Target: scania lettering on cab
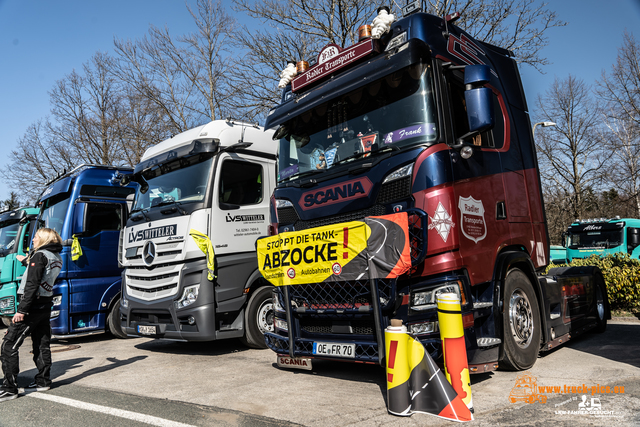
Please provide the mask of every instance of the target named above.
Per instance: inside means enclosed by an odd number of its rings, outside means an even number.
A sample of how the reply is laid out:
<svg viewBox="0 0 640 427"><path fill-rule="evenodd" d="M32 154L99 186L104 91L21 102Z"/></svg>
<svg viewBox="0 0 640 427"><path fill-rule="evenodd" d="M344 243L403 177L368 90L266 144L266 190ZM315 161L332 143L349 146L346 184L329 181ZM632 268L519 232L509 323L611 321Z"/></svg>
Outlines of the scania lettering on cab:
<svg viewBox="0 0 640 427"><path fill-rule="evenodd" d="M126 229L122 233L121 261L125 268L122 307L122 325L127 334L183 341L207 341L228 338L241 338L248 346L265 348L263 332L273 329L271 297L271 287L258 272L255 249L256 238L267 234L269 223L269 200L275 185L275 147L271 139L272 132L265 132L259 126L231 120L218 120L184 132L147 150L131 177L140 184ZM206 257L190 233L198 233L209 239L215 254L215 265L208 267Z"/></svg>
<svg viewBox="0 0 640 427"><path fill-rule="evenodd" d="M569 226L563 237L563 244L566 248L567 262L577 258L587 258L592 255L604 256L617 253L628 253L633 259L640 259L640 220L632 218L621 218L617 217L610 219L589 219L576 221Z"/></svg>
<svg viewBox="0 0 640 427"><path fill-rule="evenodd" d="M131 183L124 187L120 185L122 179L133 171L129 168L120 168L98 165L82 165L50 182L36 203L40 210L37 228L48 227L58 232L63 240L62 260L63 266L53 289L53 304L51 316L51 325L54 336L63 337L86 335L108 331L117 337L126 337L120 329L119 312L122 268L118 265L117 251L119 235L125 224L129 209L126 197L135 193L136 183ZM72 249L74 239L79 250L74 256Z"/></svg>
<svg viewBox="0 0 640 427"><path fill-rule="evenodd" d="M4 324L9 325L17 307L16 300L16 295L19 283L26 268L17 259L18 255L25 256L31 243L32 231L39 210L35 208L20 208L15 210L0 213L0 315Z"/></svg>
<svg viewBox="0 0 640 427"><path fill-rule="evenodd" d="M416 12L392 24L389 32L377 41L368 37L345 49L330 44L318 54L316 64L294 78L282 93L281 102L269 112L265 127L274 130L279 145L277 186L274 193L271 234L265 241L314 238L316 231L334 223L335 238L328 237L323 254L328 264L314 267L306 246L287 254L291 263L269 277L274 283L275 331L266 334L267 345L281 356L296 358L319 358L384 364L384 331L392 317L400 319L437 360L442 354L437 318L436 297L440 292L455 292L461 299L470 372L491 371L499 365L511 369L526 369L533 365L540 350L547 350L591 327L604 328L608 317L606 291L601 273L594 267L552 270L547 277L540 276L549 261L549 243L530 119L517 65L510 51L478 41L454 25L452 17L443 18ZM375 223L390 231L397 214L406 214L411 259L408 271L395 278L400 269L369 271L381 257L369 247L368 262L351 255L352 233L359 221L372 230ZM345 281L339 275L352 274L351 259L365 262L367 274ZM375 250L386 250L395 261L405 248L387 240ZM258 254L272 269L274 253L266 251ZM318 277L325 273L326 280L304 282L304 277ZM399 232L397 242L405 242Z"/></svg>

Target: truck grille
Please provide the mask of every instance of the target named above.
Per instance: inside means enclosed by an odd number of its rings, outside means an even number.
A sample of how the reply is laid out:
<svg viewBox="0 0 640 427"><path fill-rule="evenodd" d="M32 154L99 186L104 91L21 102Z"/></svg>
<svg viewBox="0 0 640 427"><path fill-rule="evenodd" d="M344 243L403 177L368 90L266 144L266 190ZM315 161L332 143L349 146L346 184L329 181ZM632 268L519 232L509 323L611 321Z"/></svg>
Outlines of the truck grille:
<svg viewBox="0 0 640 427"><path fill-rule="evenodd" d="M369 280L362 281L321 283L298 285L289 287L289 295L294 312L300 313L313 312L354 312L358 313L369 312L371 308L371 289ZM378 279L378 288L381 309L387 308L393 303L392 297L395 293L395 279Z"/></svg>
<svg viewBox="0 0 640 427"><path fill-rule="evenodd" d="M334 325L334 321L330 319L325 319L309 318L305 317L305 318L300 319L300 326L303 331L312 334L331 334L335 333ZM354 320L346 322L351 329L351 333L357 335L373 335L375 328L374 322L371 320Z"/></svg>
<svg viewBox="0 0 640 427"><path fill-rule="evenodd" d="M395 180L385 184L382 186L377 198L377 203L382 204L387 204L399 200L408 198L411 194L411 175L403 178Z"/></svg>

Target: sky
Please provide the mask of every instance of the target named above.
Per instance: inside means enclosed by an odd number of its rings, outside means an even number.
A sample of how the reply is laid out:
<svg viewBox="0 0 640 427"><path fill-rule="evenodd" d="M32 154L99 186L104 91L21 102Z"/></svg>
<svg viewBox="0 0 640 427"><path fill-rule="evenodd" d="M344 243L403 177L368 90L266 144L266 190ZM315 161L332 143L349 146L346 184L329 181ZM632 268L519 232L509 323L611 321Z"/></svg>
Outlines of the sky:
<svg viewBox="0 0 640 427"><path fill-rule="evenodd" d="M79 70L98 51L112 53L114 39L140 39L148 32L149 26L167 27L174 36L192 31L192 19L185 6L185 0L111 0L107 1L79 0L0 0L0 130L0 168L9 167L9 152L17 148L19 139L31 124L48 116L50 108L48 93L58 81L74 70ZM640 41L640 0L554 0L547 6L558 13L558 18L568 22L567 26L548 30L549 44L541 52L550 62L541 73L529 66L523 66L520 70L530 110L534 111L536 98L548 90L556 78L561 80L572 75L591 85L599 79L603 70L609 72L616 59L626 28ZM6 183L0 181L0 200L7 200L11 190ZM195 8L195 0L186 1ZM223 0L226 7L231 5L229 0Z"/></svg>

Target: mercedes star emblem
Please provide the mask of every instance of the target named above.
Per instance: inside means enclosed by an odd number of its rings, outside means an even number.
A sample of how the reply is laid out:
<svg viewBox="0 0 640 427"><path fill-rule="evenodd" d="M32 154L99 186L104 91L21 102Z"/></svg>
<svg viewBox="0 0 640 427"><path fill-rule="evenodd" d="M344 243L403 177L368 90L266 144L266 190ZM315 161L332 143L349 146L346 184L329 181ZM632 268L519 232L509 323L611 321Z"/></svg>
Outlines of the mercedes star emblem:
<svg viewBox="0 0 640 427"><path fill-rule="evenodd" d="M156 249L155 244L151 241L147 241L144 246L142 255L143 261L147 266L150 266L153 262L156 256Z"/></svg>

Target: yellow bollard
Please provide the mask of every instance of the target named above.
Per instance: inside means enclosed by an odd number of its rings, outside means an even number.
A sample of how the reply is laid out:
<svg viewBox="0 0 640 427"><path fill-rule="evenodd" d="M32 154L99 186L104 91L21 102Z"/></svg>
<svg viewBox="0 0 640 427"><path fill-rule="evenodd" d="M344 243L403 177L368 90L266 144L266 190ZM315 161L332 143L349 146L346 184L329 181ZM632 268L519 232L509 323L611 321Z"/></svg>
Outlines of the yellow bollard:
<svg viewBox="0 0 640 427"><path fill-rule="evenodd" d="M437 305L439 326L443 352L446 377L455 390L472 413L473 413L473 406L470 383L470 379L462 318L460 299L456 293L442 293L437 295Z"/></svg>

